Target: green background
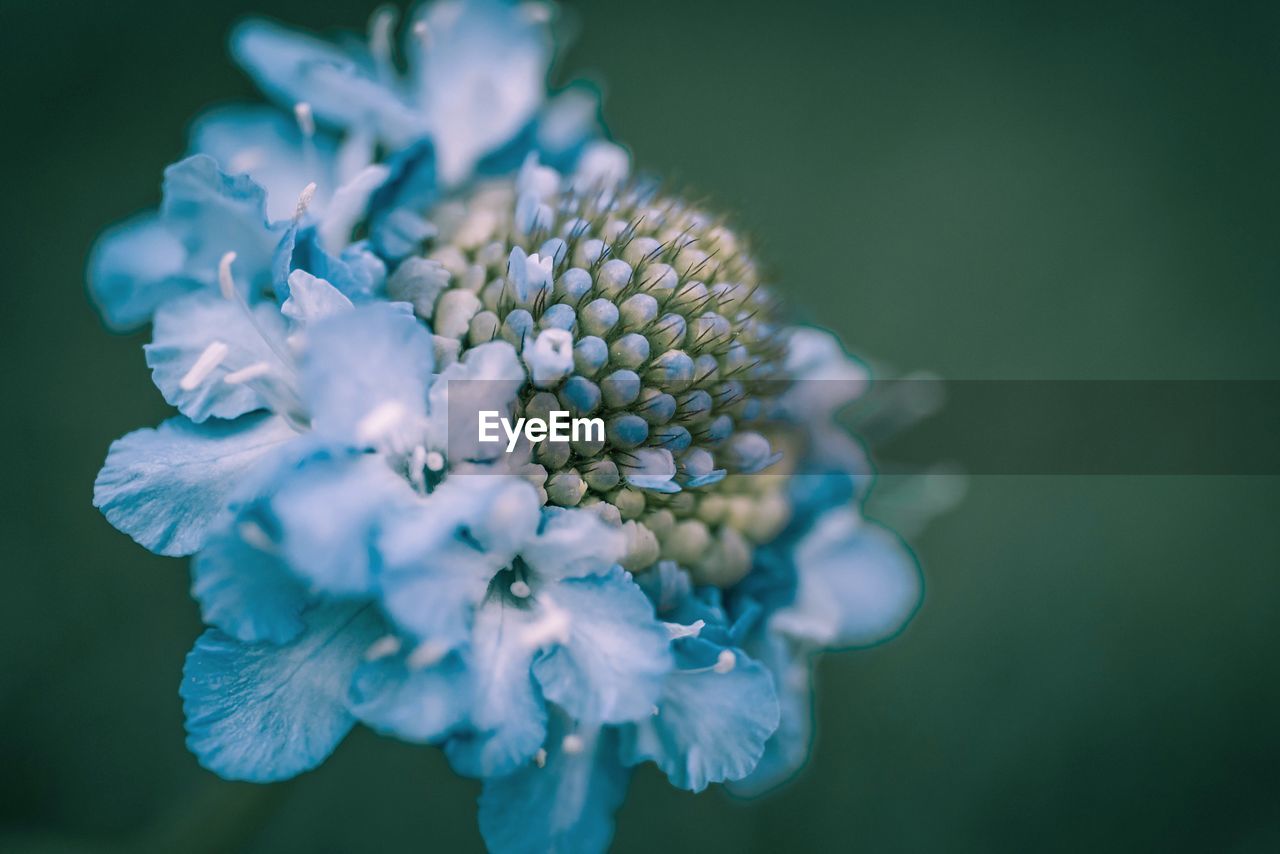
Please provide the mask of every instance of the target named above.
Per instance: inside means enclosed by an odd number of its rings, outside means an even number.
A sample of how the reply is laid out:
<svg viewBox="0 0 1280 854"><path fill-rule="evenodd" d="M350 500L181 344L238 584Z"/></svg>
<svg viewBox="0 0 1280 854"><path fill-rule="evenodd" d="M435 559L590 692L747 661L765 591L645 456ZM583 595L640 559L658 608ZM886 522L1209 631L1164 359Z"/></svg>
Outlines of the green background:
<svg viewBox="0 0 1280 854"><path fill-rule="evenodd" d="M750 233L789 303L840 333L855 351L898 369L928 368L948 378L1276 378L1280 370L1280 7L1273 3L697 3L663 1L574 5L579 34L556 73L588 71L608 82L607 117L640 162L733 214ZM825 658L820 668L819 745L805 774L779 796L745 805L716 792L691 797L643 768L619 817L618 851L1280 851L1280 525L1280 482L1264 477L973 477L963 503L914 539L926 572L928 599L907 633L880 649ZM82 291L85 253L100 228L157 201L161 168L183 152L186 121L211 103L254 97L223 46L230 23L251 10L314 28L362 28L369 2L4 2L0 9L3 92L3 490L0 625L0 850L477 850L473 783L452 776L439 753L356 732L318 772L270 789L224 783L201 770L184 748L177 686L183 655L200 629L183 562L151 556L111 529L90 505L91 482L112 438L167 415L141 359L143 337L105 334Z"/></svg>

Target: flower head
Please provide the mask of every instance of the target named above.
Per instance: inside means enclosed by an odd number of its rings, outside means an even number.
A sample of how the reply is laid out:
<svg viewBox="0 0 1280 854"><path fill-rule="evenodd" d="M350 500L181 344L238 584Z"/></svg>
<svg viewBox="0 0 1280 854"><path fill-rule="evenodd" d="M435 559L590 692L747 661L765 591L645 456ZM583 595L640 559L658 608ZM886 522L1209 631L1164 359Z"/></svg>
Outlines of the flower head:
<svg viewBox="0 0 1280 854"><path fill-rule="evenodd" d="M717 781L760 792L791 775L808 753L808 657L819 648L865 645L897 632L920 600L919 573L901 541L857 512L869 471L832 416L864 387L865 373L826 332L792 326L744 240L720 218L628 175L626 152L604 139L576 89L545 97L549 8L481 0L443 0L416 11L404 29L405 74L398 71L390 13L375 14L367 44L342 47L257 21L235 30L232 52L281 109L223 108L196 122L191 156L166 171L162 209L103 235L89 267L92 292L113 327L154 323L146 357L157 387L179 415L115 442L95 486L95 500L110 522L152 551L193 556L193 592L208 628L188 657L181 688L191 751L223 777L270 782L321 764L356 722L409 741L439 744L458 773L484 779L479 824L492 849L605 847L632 766L653 761L676 785L696 792ZM517 439L509 452L476 436L480 412L532 420L557 410L602 420L603 430L562 441Z"/></svg>

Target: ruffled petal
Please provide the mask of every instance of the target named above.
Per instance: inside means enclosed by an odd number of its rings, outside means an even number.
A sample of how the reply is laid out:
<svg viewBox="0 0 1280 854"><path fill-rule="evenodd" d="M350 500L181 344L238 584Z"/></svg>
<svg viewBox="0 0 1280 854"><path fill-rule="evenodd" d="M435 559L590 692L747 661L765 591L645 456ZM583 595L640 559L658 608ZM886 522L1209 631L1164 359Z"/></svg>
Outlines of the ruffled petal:
<svg viewBox="0 0 1280 854"><path fill-rule="evenodd" d="M166 300L199 288L200 284L184 275L186 251L178 237L154 214L144 214L120 224L105 232L95 243L89 259L87 275L90 294L108 326L116 331L128 331L146 323L156 308Z"/></svg>
<svg viewBox="0 0 1280 854"><path fill-rule="evenodd" d="M812 721L812 687L810 654L781 637L761 633L747 647L750 655L768 668L773 678L780 714L777 728L766 744L764 752L754 769L745 778L727 781L726 786L735 796L754 797L772 791L792 778L803 766L809 755L813 740Z"/></svg>
<svg viewBox="0 0 1280 854"><path fill-rule="evenodd" d="M304 627L301 615L309 600L305 586L274 553L274 544L266 540L267 534L251 520L229 523L211 535L192 563L193 595L199 603L204 621L240 641L248 643L266 641L277 644L286 643L299 635ZM249 542L246 535L264 540Z"/></svg>
<svg viewBox="0 0 1280 854"><path fill-rule="evenodd" d="M282 780L314 767L327 758L355 722L346 706L347 690L364 651L382 629L371 605L346 604L320 606L304 615L306 630L288 645L243 644L215 629L204 632L187 658L181 689L186 716L187 744L203 766L225 778L261 782Z"/></svg>
<svg viewBox="0 0 1280 854"><path fill-rule="evenodd" d="M319 39L259 19L244 22L233 31L231 41L232 56L267 94L289 110L299 103L308 103L317 121L342 129L369 129L396 149L426 134L426 126L421 116L406 105L394 91L376 78L366 55L356 54Z"/></svg>
<svg viewBox="0 0 1280 854"><path fill-rule="evenodd" d="M888 530L862 519L853 508L840 508L820 517L810 532L795 545L795 559L798 585L794 602L772 615L770 629L818 647L863 646L881 641L901 630L918 608L923 594L922 577L917 563L902 541Z"/></svg>
<svg viewBox="0 0 1280 854"><path fill-rule="evenodd" d="M614 831L614 813L622 803L631 773L618 758L617 734L608 729L591 736L576 735L572 751L564 748L564 726L553 727L543 768L533 763L507 776L486 780L479 802L479 824L487 847L498 854L558 852L565 854L593 854L607 850Z"/></svg>
<svg viewBox="0 0 1280 854"><path fill-rule="evenodd" d="M622 756L629 765L646 760L654 761L674 785L697 792L714 782L739 779L753 771L779 722L779 706L771 677L765 666L746 657L740 650L727 649L700 638L689 637L676 640L678 668L667 678L654 715L623 730Z"/></svg>
<svg viewBox="0 0 1280 854"><path fill-rule="evenodd" d="M553 49L548 27L517 5L492 0L474 0L464 3L434 3L423 6L414 23L425 25L432 36L429 44L413 38L406 45L420 108L426 116L437 148L440 176L447 185L463 180L482 156L516 136L535 116L545 97L545 84Z"/></svg>
<svg viewBox="0 0 1280 854"><path fill-rule="evenodd" d="M410 448L422 428L433 361L433 345L430 333L412 316L393 303L366 304L314 324L307 331L307 348L302 360L302 393L312 417L312 428L322 436L359 447Z"/></svg>
<svg viewBox="0 0 1280 854"><path fill-rule="evenodd" d="M349 310L353 307L351 300L327 281L303 270L295 270L288 276L288 290L289 294L280 307L280 313L303 326Z"/></svg>
<svg viewBox="0 0 1280 854"><path fill-rule="evenodd" d="M316 135L305 142L296 120L278 109L263 105L235 105L213 109L199 117L191 128L190 143L192 152L206 154L217 160L221 169L229 174L247 173L267 194L267 214L272 221L285 221L294 215L300 194L309 183L317 183L317 191L309 206L310 212L319 213L334 189L333 165L337 147L332 139L325 135Z"/></svg>
<svg viewBox="0 0 1280 854"><path fill-rule="evenodd" d="M291 472L278 483L268 506L278 529L280 554L293 571L317 590L336 595L350 595L370 592L376 544L385 521L420 501L406 480L391 470L381 456L364 454L315 459Z"/></svg>
<svg viewBox="0 0 1280 854"><path fill-rule="evenodd" d="M534 663L534 672L545 696L579 720L612 724L648 716L672 664L667 630L655 619L652 605L627 572L616 567L605 575L560 580L538 596L540 619L559 626L555 644Z"/></svg>
<svg viewBox="0 0 1280 854"><path fill-rule="evenodd" d="M521 557L541 578L551 579L607 573L622 559L627 547L626 536L621 528L607 524L595 512L549 507L544 510L537 535L521 547Z"/></svg>
<svg viewBox="0 0 1280 854"><path fill-rule="evenodd" d="M283 345L286 324L274 304L262 303L254 307L252 321L240 305L208 291L167 302L156 311L152 342L144 347L147 364L151 368L153 380L168 402L193 421L199 423L211 417L231 419L252 411L269 407L270 401L263 396L260 383L234 382L238 371L261 364L278 377L286 370L264 335Z"/></svg>
<svg viewBox="0 0 1280 854"><path fill-rule="evenodd" d="M202 547L208 528L226 507L238 484L284 443L297 435L281 417L256 413L230 422L214 422L198 425L181 416L164 422L158 428L137 430L114 442L94 485L94 503L117 528L151 551L168 555L187 555Z"/></svg>
<svg viewBox="0 0 1280 854"><path fill-rule="evenodd" d="M532 613L499 600L492 600L477 612L473 634L470 665L473 676L472 710L467 732L449 739L445 745L446 754L455 770L464 775L486 778L508 774L530 761L542 745L546 735L547 715L546 707L530 669L538 647L528 639L535 622Z"/></svg>
<svg viewBox="0 0 1280 854"><path fill-rule="evenodd" d="M469 708L470 690L469 670L460 656L455 653L428 667L414 667L410 652L399 652L360 664L351 687L351 709L362 722L379 731L411 742L434 743L447 736L465 722ZM388 636L389 641L396 642L395 636Z"/></svg>

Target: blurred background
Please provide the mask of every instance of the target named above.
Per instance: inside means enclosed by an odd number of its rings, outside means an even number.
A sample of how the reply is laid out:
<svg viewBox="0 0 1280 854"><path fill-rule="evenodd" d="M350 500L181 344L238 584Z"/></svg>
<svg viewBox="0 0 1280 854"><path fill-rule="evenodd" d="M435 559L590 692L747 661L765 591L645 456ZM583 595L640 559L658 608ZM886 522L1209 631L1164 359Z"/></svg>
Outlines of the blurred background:
<svg viewBox="0 0 1280 854"><path fill-rule="evenodd" d="M584 71L607 82L607 119L641 164L706 198L746 228L792 306L839 332L855 352L901 369L924 368L957 379L1280 379L1280 5L1273 3L773 3L651 1L571 4L579 35L558 66L558 82ZM715 791L697 797L672 789L650 765L639 772L618 821L617 851L1221 851L1280 851L1280 478L973 476L964 502L912 539L927 575L927 602L905 634L877 650L826 657L819 670L818 747L804 775L775 797L745 805ZM258 97L225 53L229 25L251 11L315 29L363 28L372 0L224 0L112 3L4 1L0 8L0 69L4 82L3 261L3 574L0 632L0 850L315 851L480 850L473 806L478 786L453 776L438 752L356 732L322 768L289 784L263 788L225 783L202 771L184 748L178 684L183 657L200 628L184 562L152 556L112 529L90 505L92 481L111 439L169 414L142 362L144 337L105 334L83 291L85 254L101 228L158 201L161 169L184 153L186 122L209 104Z"/></svg>

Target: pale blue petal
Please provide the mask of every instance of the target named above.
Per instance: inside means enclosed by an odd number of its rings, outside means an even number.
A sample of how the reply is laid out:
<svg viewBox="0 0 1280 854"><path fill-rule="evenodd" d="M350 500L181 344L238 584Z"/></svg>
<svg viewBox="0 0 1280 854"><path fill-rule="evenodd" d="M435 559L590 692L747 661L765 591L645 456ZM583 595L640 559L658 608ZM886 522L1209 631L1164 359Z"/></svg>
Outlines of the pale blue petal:
<svg viewBox="0 0 1280 854"><path fill-rule="evenodd" d="M382 561L377 580L387 614L406 632L446 650L460 646L470 634L474 609L480 605L495 574L510 564L522 546L535 535L539 522L538 494L528 482L497 476L449 476L416 509L389 519L379 543Z"/></svg>
<svg viewBox="0 0 1280 854"><path fill-rule="evenodd" d="M434 743L447 736L465 722L470 700L469 670L460 655L452 654L430 667L416 669L407 663L408 655L400 653L361 664L355 675L351 690L351 707L354 714L365 724L382 733L413 742Z"/></svg>
<svg viewBox="0 0 1280 854"><path fill-rule="evenodd" d="M899 538L886 529L862 519L854 508L839 508L820 517L812 530L795 545L794 556L798 583L794 602L771 615L769 629L817 647L863 646L881 641L900 631L918 608L924 591L920 570L913 556Z"/></svg>
<svg viewBox="0 0 1280 854"><path fill-rule="evenodd" d="M379 455L357 455L314 460L282 478L268 504L277 527L281 556L297 575L307 580L313 589L336 595L361 594L371 590L376 545L385 520L420 501L407 481L389 468L385 460Z"/></svg>
<svg viewBox="0 0 1280 854"><path fill-rule="evenodd" d="M423 6L416 19L425 22L432 35L429 46L420 40L410 40L406 46L420 109L425 113L436 144L440 174L445 185L463 180L482 156L513 138L534 118L545 96L545 84L553 49L549 29L517 5L492 0L472 0L463 4L437 3Z"/></svg>
<svg viewBox="0 0 1280 854"><path fill-rule="evenodd" d="M170 301L160 306L155 315L152 342L143 348L154 382L168 402L193 421L199 423L211 417L229 419L270 406L257 383L226 383L227 375L258 363L267 363L278 377L285 369L266 338L271 338L278 348L284 345L285 323L278 309L271 303L260 303L252 309L252 321L241 305L210 292L201 292ZM184 386L184 381L210 345L224 345L226 355L199 380Z"/></svg>
<svg viewBox="0 0 1280 854"><path fill-rule="evenodd" d="M234 105L214 109L202 115L192 126L190 140L191 152L207 154L216 160L223 171L229 174L246 173L267 192L267 214L272 221L288 220L295 214L300 194L309 183L317 183L317 190L310 207L313 211L323 209L324 203L334 188L333 166L337 147L330 137L320 134L305 143L295 118L276 108L262 105Z"/></svg>
<svg viewBox="0 0 1280 854"><path fill-rule="evenodd" d="M302 363L302 387L314 430L325 437L369 448L405 436L425 416L427 395L433 363L433 345L430 332L413 317L391 303L366 304L312 325L307 331L307 347Z"/></svg>
<svg viewBox="0 0 1280 854"><path fill-rule="evenodd" d="M114 442L94 485L94 503L114 526L150 550L167 555L191 554L202 546L209 526L219 517L239 484L296 433L279 417L255 413L230 422L211 422L199 426L180 416L164 422L157 428L137 430Z"/></svg>
<svg viewBox="0 0 1280 854"><path fill-rule="evenodd" d="M764 753L752 771L744 779L727 781L727 787L735 796L754 797L769 792L791 779L802 767L810 754L813 738L811 664L808 654L778 636L759 635L748 647L749 654L767 667L772 675L780 711L778 726L766 745Z"/></svg>
<svg viewBox="0 0 1280 854"><path fill-rule="evenodd" d="M624 722L649 714L672 663L667 630L654 617L653 606L626 571L616 568L606 575L568 579L558 582L539 595L539 606L545 611L562 614L567 628L565 637L535 662L534 671L546 697L579 720L606 723Z"/></svg>
<svg viewBox="0 0 1280 854"><path fill-rule="evenodd" d="M288 296L280 307L280 313L301 325L306 325L349 310L353 307L351 300L326 280L319 278L304 270L294 270L288 277Z"/></svg>
<svg viewBox="0 0 1280 854"><path fill-rule="evenodd" d="M246 174L228 175L219 170L217 162L207 155L197 153L165 169L162 217L187 250L185 269L189 277L215 288L219 262L228 251L237 253L233 271L236 283L251 302L270 292L271 285L270 264L280 231L267 223L265 191Z"/></svg>
<svg viewBox="0 0 1280 854"><path fill-rule="evenodd" d="M446 754L455 770L464 775L485 778L508 774L530 761L542 745L546 735L547 715L545 703L531 672L531 665L538 648L527 640L534 618L530 611L496 599L488 602L476 615L471 652L471 669L473 676L472 712L467 733L450 738L445 745Z"/></svg>
<svg viewBox="0 0 1280 854"><path fill-rule="evenodd" d="M301 614L309 599L303 584L271 550L271 543L247 543L241 526L257 525L251 520L240 520L229 524L212 534L192 563L193 595L199 603L204 622L243 642L267 641L278 644L285 643L296 637L304 628ZM260 527L254 527L259 536L267 537Z"/></svg>
<svg viewBox="0 0 1280 854"><path fill-rule="evenodd" d="M553 726L544 768L531 764L507 776L486 780L479 802L479 824L487 847L496 854L540 854L551 851L567 854L597 854L607 849L614 831L614 814L624 798L631 772L618 760L617 735L609 729L585 738L582 751L568 754L562 749L564 728Z"/></svg>
<svg viewBox="0 0 1280 854"><path fill-rule="evenodd" d="M90 294L108 326L118 331L127 331L147 322L157 306L166 300L189 292L201 286L184 275L186 251L178 237L154 214L144 214L109 229L95 243L89 259L87 275Z"/></svg>
<svg viewBox="0 0 1280 854"><path fill-rule="evenodd" d="M355 722L346 705L349 684L364 652L381 630L380 620L369 604L343 604L321 606L305 614L306 630L288 645L244 644L213 628L203 634L187 657L181 689L186 716L187 744L203 766L225 778L261 782L285 779L315 767L327 758Z"/></svg>
<svg viewBox="0 0 1280 854"><path fill-rule="evenodd" d="M396 92L376 79L366 56L358 55L316 38L261 20L250 20L239 25L231 35L231 48L234 58L266 93L287 109L301 102L309 103L317 121L342 129L369 128L395 149L425 135L426 126L421 116L406 105Z"/></svg>
<svg viewBox="0 0 1280 854"><path fill-rule="evenodd" d="M521 558L544 579L551 579L608 573L621 559L627 549L626 536L622 528L605 523L598 514L585 510L548 507L543 510L541 523L537 535L521 547Z"/></svg>
<svg viewBox="0 0 1280 854"><path fill-rule="evenodd" d="M768 669L739 650L726 649L703 639L689 637L675 642L678 667L667 679L657 705L658 713L623 730L622 755L628 765L651 759L676 786L698 792L711 783L740 779L752 771L764 753L765 745L779 724L779 706ZM732 655L733 669L719 673L714 666L723 654Z"/></svg>

